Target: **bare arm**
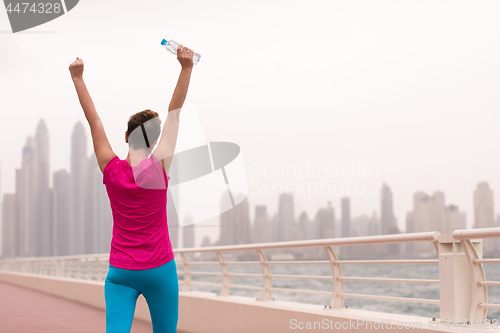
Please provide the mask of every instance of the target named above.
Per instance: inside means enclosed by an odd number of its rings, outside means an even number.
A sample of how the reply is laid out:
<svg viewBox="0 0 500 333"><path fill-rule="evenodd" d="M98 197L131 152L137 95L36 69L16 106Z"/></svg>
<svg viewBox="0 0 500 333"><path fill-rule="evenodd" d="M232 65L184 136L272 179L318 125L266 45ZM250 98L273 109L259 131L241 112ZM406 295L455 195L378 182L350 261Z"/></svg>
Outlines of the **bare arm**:
<svg viewBox="0 0 500 333"><path fill-rule="evenodd" d="M78 97L86 118L90 126L94 149L99 167L103 171L108 162L116 155L112 149L107 138L103 125L94 105L94 104L83 79L83 71L84 65L82 59L78 58L69 66L70 73L76 89Z"/></svg>
<svg viewBox="0 0 500 333"><path fill-rule="evenodd" d="M165 172L168 174L172 161L177 140L179 125L180 113L186 97L189 85L193 64L192 55L193 57L194 52L188 48L183 48L181 51L182 45L179 45L177 57L182 67L169 107L169 111L163 129L159 143L152 155L159 160L163 160Z"/></svg>

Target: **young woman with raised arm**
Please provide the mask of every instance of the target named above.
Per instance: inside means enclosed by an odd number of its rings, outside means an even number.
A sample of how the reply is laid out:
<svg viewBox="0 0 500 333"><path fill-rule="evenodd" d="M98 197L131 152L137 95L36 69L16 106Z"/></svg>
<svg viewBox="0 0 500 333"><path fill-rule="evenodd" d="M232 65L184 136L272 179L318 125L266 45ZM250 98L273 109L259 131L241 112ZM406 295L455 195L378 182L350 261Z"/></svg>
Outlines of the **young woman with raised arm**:
<svg viewBox="0 0 500 333"><path fill-rule="evenodd" d="M168 231L166 207L169 172L177 140L181 110L186 97L193 67L193 51L180 45L177 55L181 70L169 107L169 111L161 133L161 120L157 113L148 109L134 114L130 117L125 134L125 140L129 145L129 151L126 159L122 160L114 153L109 143L102 123L83 79L84 60L78 58L68 67L86 118L90 126L94 149L99 167L103 174L103 180L108 194L113 215L113 230L109 260L109 270L105 279L106 333L130 332L138 296L142 294L146 299L150 312L154 333L177 332L179 290L177 276L176 265ZM158 147L152 151L158 140Z"/></svg>

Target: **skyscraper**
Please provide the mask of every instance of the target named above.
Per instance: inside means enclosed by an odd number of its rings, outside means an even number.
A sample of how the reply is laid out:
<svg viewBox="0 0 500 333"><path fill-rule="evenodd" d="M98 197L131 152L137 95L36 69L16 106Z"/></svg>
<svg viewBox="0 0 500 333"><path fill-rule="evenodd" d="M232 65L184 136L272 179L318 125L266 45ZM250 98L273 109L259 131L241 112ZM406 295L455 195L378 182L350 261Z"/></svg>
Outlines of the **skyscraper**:
<svg viewBox="0 0 500 333"><path fill-rule="evenodd" d="M186 226L182 228L183 234L183 248L192 248L195 246L194 243L195 236L194 234L194 230L195 224L194 226L192 217L188 216L184 219L186 220L184 224Z"/></svg>
<svg viewBox="0 0 500 333"><path fill-rule="evenodd" d="M279 219L278 234L278 241L292 241L292 232L294 225L295 221L294 216L294 209L293 196L289 194L283 193L279 197L279 206L278 215Z"/></svg>
<svg viewBox="0 0 500 333"><path fill-rule="evenodd" d="M178 248L178 244L179 234L180 228L179 219L174 203L174 198L171 190L168 188L167 195L167 216L168 230L171 244L174 249ZM177 173L183 172L177 167L178 161L176 158L173 158L170 170L178 170ZM178 202L179 198L175 198L175 201ZM171 176L176 177L172 173Z"/></svg>
<svg viewBox="0 0 500 333"><path fill-rule="evenodd" d="M224 211L220 216L220 235L216 245L230 245L234 244L234 227L233 218L234 208ZM223 211L223 207L228 203L224 202L227 200L227 196L223 195L221 198L221 210Z"/></svg>
<svg viewBox="0 0 500 333"><path fill-rule="evenodd" d="M250 243L250 228L249 207L247 198L245 197L238 205L233 208L233 222L235 226L233 230L235 236L233 236L235 244L246 244Z"/></svg>
<svg viewBox="0 0 500 333"><path fill-rule="evenodd" d="M335 223L334 210L332 206L330 201L329 201L326 208L322 208L318 210L315 217L316 231L315 239L333 238L336 236L334 230L335 232Z"/></svg>
<svg viewBox="0 0 500 333"><path fill-rule="evenodd" d="M86 195L86 188L88 184L87 177L87 168L88 164L86 154L86 137L84 128L82 123L78 122L75 126L72 134L71 149L71 173L71 213L70 228L69 232L71 237L71 254L83 254L85 251L85 231L86 223L85 219L86 215L85 205Z"/></svg>
<svg viewBox="0 0 500 333"><path fill-rule="evenodd" d="M316 236L315 224L310 221L308 216L306 212L304 211L300 214L299 219L299 224L301 231L303 240L307 240L314 239Z"/></svg>
<svg viewBox="0 0 500 333"><path fill-rule="evenodd" d="M48 256L52 255L52 236L53 232L52 227L52 191L49 187L49 135L45 122L42 118L37 125L34 142L35 147L37 170L38 173L36 181L37 181L36 188L37 193L36 222L38 232L37 237L38 241L38 245L36 250L36 254L42 256Z"/></svg>
<svg viewBox="0 0 500 333"><path fill-rule="evenodd" d="M268 225L269 223L267 214L267 210L266 206L260 205L256 205L255 210L254 233L254 243L264 243L268 242Z"/></svg>
<svg viewBox="0 0 500 333"><path fill-rule="evenodd" d="M36 237L38 233L37 226L37 209L38 199L37 180L38 174L37 167L36 150L33 138L30 135L27 139L22 151L22 163L21 168L16 170L16 192L18 203L17 222L19 226L19 256L35 256L38 245L38 238Z"/></svg>
<svg viewBox="0 0 500 333"><path fill-rule="evenodd" d="M418 192L414 194L414 207L412 212L407 215L407 232L417 232L438 231L444 234L448 234L459 228L460 222L460 217L458 207L451 205L446 206L444 192L436 191L432 196L428 196L425 192ZM433 247L429 246L425 243L415 243L413 247L416 255L422 252L430 252L434 251Z"/></svg>
<svg viewBox="0 0 500 333"><path fill-rule="evenodd" d="M3 240L2 245L3 249L2 252L2 256L6 258L11 258L19 256L19 226L17 216L17 200L15 194L5 194L3 199L2 206L2 219L3 223L2 230L2 236Z"/></svg>
<svg viewBox="0 0 500 333"><path fill-rule="evenodd" d="M351 226L350 207L350 199L347 197L341 199L341 210L342 218L341 216L342 232L342 237L350 237Z"/></svg>
<svg viewBox="0 0 500 333"><path fill-rule="evenodd" d="M88 212L86 218L85 237L86 253L101 253L110 251L112 223L112 214L105 186L103 183L103 176L97 162L95 154L90 155L88 169L88 191L86 203L87 207L86 211Z"/></svg>
<svg viewBox="0 0 500 333"><path fill-rule="evenodd" d="M173 249L177 249L179 246L179 233L180 227L178 215L173 201L172 193L169 189L167 192L167 220L169 237L172 245Z"/></svg>
<svg viewBox="0 0 500 333"><path fill-rule="evenodd" d="M393 212L393 198L392 193L389 187L384 183L381 190L381 234L389 234L391 229L396 225L396 223Z"/></svg>
<svg viewBox="0 0 500 333"><path fill-rule="evenodd" d="M474 193L474 228L487 228L494 227L494 208L493 191L489 187L488 183L484 182L479 182Z"/></svg>
<svg viewBox="0 0 500 333"><path fill-rule="evenodd" d="M494 202L493 191L489 187L488 183L484 182L479 182L474 193L474 228L489 228L494 227ZM483 252L487 253L489 252L493 252L495 247L495 243L494 239L483 239Z"/></svg>
<svg viewBox="0 0 500 333"><path fill-rule="evenodd" d="M460 212L460 229L466 229L467 227L467 225L466 212L462 212L464 211Z"/></svg>
<svg viewBox="0 0 500 333"><path fill-rule="evenodd" d="M71 194L70 180L71 180L69 173L65 170L59 170L53 174L53 228L54 232L53 235L54 243L53 254L56 256L60 256L69 255L71 252L70 244L71 240L70 229L70 220L71 214L70 210Z"/></svg>

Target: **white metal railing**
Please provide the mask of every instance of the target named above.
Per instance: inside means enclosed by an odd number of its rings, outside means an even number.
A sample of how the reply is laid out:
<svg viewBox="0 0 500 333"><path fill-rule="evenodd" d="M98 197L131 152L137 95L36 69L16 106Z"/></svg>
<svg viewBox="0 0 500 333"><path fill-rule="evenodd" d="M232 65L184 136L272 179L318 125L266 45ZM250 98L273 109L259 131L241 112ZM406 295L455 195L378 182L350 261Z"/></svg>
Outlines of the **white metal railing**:
<svg viewBox="0 0 500 333"><path fill-rule="evenodd" d="M409 302L440 305L441 320L459 320L463 318L472 323L486 320L488 309L500 309L500 305L488 302L488 287L500 287L500 281L490 281L486 279L483 264L500 264L499 258L483 259L481 238L500 238L500 228L477 229L457 230L451 235L442 235L438 232L431 232L331 239L209 247L178 249L173 252L181 259L176 262L184 268L178 271L179 276L183 274L182 291L190 291L192 285L210 286L220 288L220 296L230 295L231 288L262 291L260 300L267 301L272 300L272 292L284 292L331 296L331 308L342 308L345 298L357 298L390 301ZM89 280L104 281L109 258L109 253L89 255L8 259L0 260L0 270L21 273ZM333 248L339 246L402 243L407 242L428 242L433 244L439 256L439 259L391 260L339 260ZM376 265L378 264L439 264L439 280L425 279L404 279L400 278L343 276L342 265ZM345 292L345 281L426 284L439 284L440 300L349 293ZM264 252L268 250L321 248L326 252L328 260L268 260ZM272 281L283 278L332 281L334 287L329 291L307 290L291 288L277 288ZM312 275L273 274L270 268L275 265L329 265L332 273L328 276ZM258 260L248 261L226 260L227 252L255 251ZM234 273L229 270L230 265L259 265L263 273ZM231 277L262 278L262 283L251 285L231 284ZM213 253L218 260L210 261L188 260L188 254ZM220 267L220 272L193 271L190 265L215 265ZM192 276L221 276L221 283L193 281ZM468 303L464 310L457 309L456 304Z"/></svg>
<svg viewBox="0 0 500 333"><path fill-rule="evenodd" d="M488 293L487 286L500 286L500 281L487 281L485 275L483 264L488 263L500 263L500 259L482 259L482 251L477 248L473 243L473 239L494 238L500 237L500 228L484 228L482 229L475 229L457 230L453 232L453 238L460 241L466 258L469 269L469 275L471 295L471 299L468 320L471 322L484 321L487 317L487 308L500 309L500 304L496 304L488 303Z"/></svg>
<svg viewBox="0 0 500 333"><path fill-rule="evenodd" d="M403 279L368 277L348 277L344 276L341 268L341 264L437 264L439 260L339 260L332 246L382 244L416 242L431 242L436 248L440 232L422 232L424 233L401 234L333 239L327 239L228 246L190 248L173 250L182 259L177 264L183 266L183 270L177 273L184 276L182 291L190 291L192 285L221 287L219 295L224 296L229 295L231 288L239 289L260 290L262 301L272 300L272 291L281 292L323 295L331 296L331 308L343 308L344 298L359 298L408 302L439 304L439 300L345 293L344 281L411 283L438 284L440 280L416 279ZM107 264L108 254L14 259L0 261L0 270L81 279L102 281L106 278L103 274L102 264ZM269 261L263 250L304 248L310 247L323 248L329 260L280 260ZM271 265L298 265L300 264L317 265L326 264L330 265L332 275L328 276L278 274L272 274ZM331 291L306 290L290 288L280 288L273 286L273 280L282 278L328 280L333 281L333 287ZM259 261L229 261L225 259L224 253L237 251L255 251ZM229 265L260 265L263 274L241 273L233 273L229 271ZM260 286L232 284L231 277L258 277L263 279ZM187 253L215 253L218 261L202 261L188 260ZM221 267L221 272L192 271L190 266L194 264L199 265L217 265ZM207 276L222 276L222 282L218 283L195 281L191 280L194 275Z"/></svg>

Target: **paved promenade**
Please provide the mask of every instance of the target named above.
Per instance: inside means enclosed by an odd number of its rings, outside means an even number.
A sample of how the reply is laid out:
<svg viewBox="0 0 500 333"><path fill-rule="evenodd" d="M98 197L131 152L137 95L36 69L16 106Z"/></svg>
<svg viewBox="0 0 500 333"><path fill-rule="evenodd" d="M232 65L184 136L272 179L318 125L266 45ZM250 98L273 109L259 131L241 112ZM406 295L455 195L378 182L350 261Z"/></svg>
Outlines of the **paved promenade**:
<svg viewBox="0 0 500 333"><path fill-rule="evenodd" d="M105 311L72 301L5 283L0 282L0 333L101 333L105 333ZM133 333L152 333L152 327L151 323L134 319L131 331Z"/></svg>

